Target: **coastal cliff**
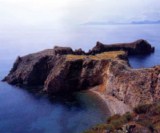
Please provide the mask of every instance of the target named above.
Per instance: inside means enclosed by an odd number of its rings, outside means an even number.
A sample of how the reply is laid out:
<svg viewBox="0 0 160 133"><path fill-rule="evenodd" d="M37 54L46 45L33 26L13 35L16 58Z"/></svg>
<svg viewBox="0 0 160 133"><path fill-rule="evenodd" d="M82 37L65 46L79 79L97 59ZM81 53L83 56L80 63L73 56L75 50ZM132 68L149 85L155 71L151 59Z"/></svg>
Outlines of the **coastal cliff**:
<svg viewBox="0 0 160 133"><path fill-rule="evenodd" d="M160 92L160 66L145 69L135 69L131 68L128 62L128 55L139 54L148 54L153 53L154 49L147 41L143 40L139 40L132 43L125 43L109 45L105 45L98 42L93 49L86 53L80 49L74 51L68 47L56 47L52 49L45 50L37 53L27 55L22 57L18 57L11 70L9 74L3 80L13 85L28 86L40 86L39 89L44 91L50 94L55 94L64 93L68 94L72 92L91 89L103 97L107 104L112 114L116 114L117 113L122 114L128 111L130 111L136 106L140 104L153 103L160 100L159 96Z"/></svg>

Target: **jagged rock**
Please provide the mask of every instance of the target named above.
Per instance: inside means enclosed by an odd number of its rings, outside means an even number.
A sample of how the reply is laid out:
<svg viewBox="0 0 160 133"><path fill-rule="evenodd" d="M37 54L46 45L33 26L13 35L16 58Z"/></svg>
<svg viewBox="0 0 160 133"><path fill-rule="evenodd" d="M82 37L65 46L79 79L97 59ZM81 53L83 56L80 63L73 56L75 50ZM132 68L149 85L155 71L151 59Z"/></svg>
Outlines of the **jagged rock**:
<svg viewBox="0 0 160 133"><path fill-rule="evenodd" d="M145 40L141 39L134 42L130 43L121 43L106 45L100 42L97 42L96 46L91 50L90 50L88 54L95 54L108 51L112 51L123 50L128 52L128 55L143 54L148 54L154 52L154 47L153 47Z"/></svg>
<svg viewBox="0 0 160 133"><path fill-rule="evenodd" d="M85 55L86 54L81 48L76 50L74 52L75 55Z"/></svg>

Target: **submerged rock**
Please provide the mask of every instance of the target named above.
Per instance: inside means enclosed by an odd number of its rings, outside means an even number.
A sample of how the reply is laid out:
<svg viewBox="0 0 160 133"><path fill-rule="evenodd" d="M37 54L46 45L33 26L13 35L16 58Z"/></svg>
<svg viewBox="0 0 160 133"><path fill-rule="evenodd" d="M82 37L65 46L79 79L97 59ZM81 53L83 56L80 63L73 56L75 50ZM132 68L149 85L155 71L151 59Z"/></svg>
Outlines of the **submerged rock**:
<svg viewBox="0 0 160 133"><path fill-rule="evenodd" d="M66 47L57 47L32 54L22 57L18 57L11 70L9 74L3 79L10 84L26 86L42 86L41 89L47 92L52 94L65 93L70 93L76 91L84 90L93 88L107 99L108 99L107 103L110 107L110 111L117 113L123 113L140 104L151 103L160 100L159 93L160 95L160 66L155 67L146 69L132 69L129 65L127 56L127 52L129 55L136 54L148 54L153 52L153 48L147 41L143 40L139 40L132 43L127 43L112 45L104 45L98 42L96 46L90 51L86 53L80 49L74 51L70 48ZM112 105L109 103L114 103Z"/></svg>

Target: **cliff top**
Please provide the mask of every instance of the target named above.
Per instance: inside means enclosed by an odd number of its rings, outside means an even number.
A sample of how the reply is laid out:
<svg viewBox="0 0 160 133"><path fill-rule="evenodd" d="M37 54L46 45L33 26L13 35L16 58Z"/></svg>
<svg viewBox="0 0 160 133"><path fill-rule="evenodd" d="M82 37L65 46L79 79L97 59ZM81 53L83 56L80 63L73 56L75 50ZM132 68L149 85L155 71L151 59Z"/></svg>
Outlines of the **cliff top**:
<svg viewBox="0 0 160 133"><path fill-rule="evenodd" d="M69 60L75 60L88 58L94 60L110 59L113 59L118 58L122 56L125 56L126 54L126 52L122 51L109 51L111 52L106 52L94 55L74 55L72 54L66 55L66 59Z"/></svg>

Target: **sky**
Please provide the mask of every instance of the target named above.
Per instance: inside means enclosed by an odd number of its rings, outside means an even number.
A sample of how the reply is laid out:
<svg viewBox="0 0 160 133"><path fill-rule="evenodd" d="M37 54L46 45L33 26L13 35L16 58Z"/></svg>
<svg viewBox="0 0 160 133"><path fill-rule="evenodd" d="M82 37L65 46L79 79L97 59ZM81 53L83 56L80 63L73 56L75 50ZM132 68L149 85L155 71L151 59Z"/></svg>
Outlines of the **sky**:
<svg viewBox="0 0 160 133"><path fill-rule="evenodd" d="M33 52L48 48L52 48L56 45L65 46L69 46L75 49L80 47L86 50L90 49L97 41L103 41L105 44L107 39L110 42L114 42L118 37L114 34L118 34L118 32L112 28L107 29L108 32L102 29L91 29L86 27L83 24L95 22L119 22L123 23L134 21L150 20L155 21L160 19L160 0L0 0L0 53L3 53L6 58L6 51L12 55L22 55ZM119 37L119 38L125 39L127 37ZM112 35L115 36L112 40Z"/></svg>
<svg viewBox="0 0 160 133"><path fill-rule="evenodd" d="M158 0L102 0L0 0L0 26L1 30L6 29L13 29L19 27L19 28L23 27L30 27L39 28L41 27L57 29L69 28L75 26L89 22L105 22L103 21L110 22L129 22L135 20L158 20L160 17L160 1Z"/></svg>

